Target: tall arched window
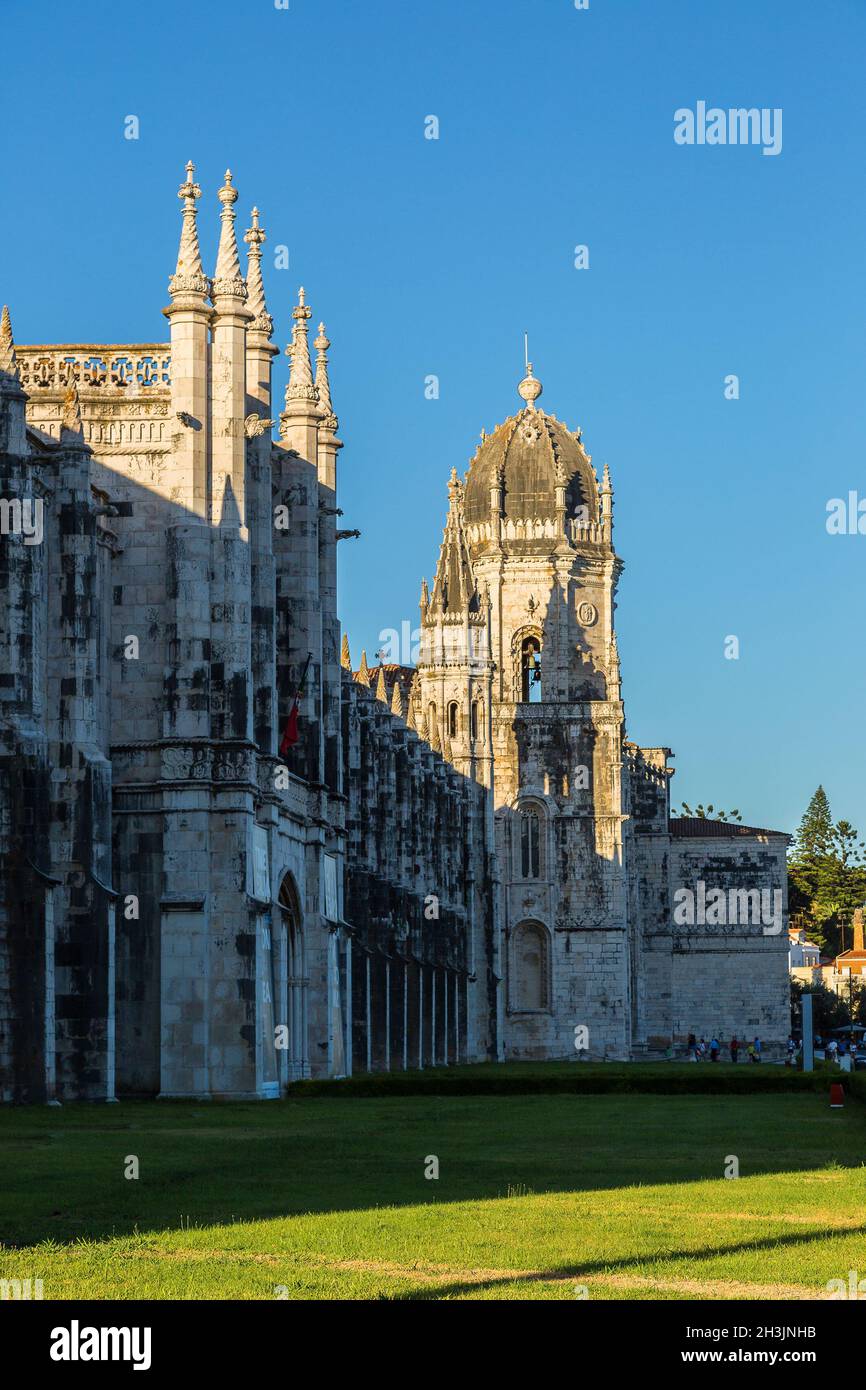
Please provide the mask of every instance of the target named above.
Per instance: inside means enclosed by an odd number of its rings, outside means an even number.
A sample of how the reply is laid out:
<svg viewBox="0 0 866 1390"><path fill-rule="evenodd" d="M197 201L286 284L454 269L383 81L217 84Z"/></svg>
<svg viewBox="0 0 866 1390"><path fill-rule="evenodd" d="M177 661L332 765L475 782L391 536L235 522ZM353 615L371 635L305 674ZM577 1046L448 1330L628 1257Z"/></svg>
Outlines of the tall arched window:
<svg viewBox="0 0 866 1390"><path fill-rule="evenodd" d="M518 851L519 876L524 879L537 879L543 875L543 838L542 833L543 823L542 814L538 806L528 805L520 808L518 815L519 838Z"/></svg>
<svg viewBox="0 0 866 1390"><path fill-rule="evenodd" d="M448 706L448 730L450 738L456 738L458 731L458 706L456 702L450 702Z"/></svg>
<svg viewBox="0 0 866 1390"><path fill-rule="evenodd" d="M474 742L479 738L479 734L481 727L480 706L480 702L476 700L471 703L470 710L470 717L471 737Z"/></svg>
<svg viewBox="0 0 866 1390"><path fill-rule="evenodd" d="M521 697L523 702L536 703L541 702L541 641L539 637L530 634L523 641L521 647Z"/></svg>
<svg viewBox="0 0 866 1390"><path fill-rule="evenodd" d="M545 1010L550 1007L550 979L549 934L546 928L538 922L524 922L517 926L513 935L511 956L510 1007L516 1011L534 1011Z"/></svg>
<svg viewBox="0 0 866 1390"><path fill-rule="evenodd" d="M285 981L285 1016L278 1021L285 1024L287 1033L285 1054L288 1081L308 1076L309 1066L307 1051L308 997L309 980L306 969L304 934L298 895L290 874L286 874L281 884L278 900L280 919Z"/></svg>

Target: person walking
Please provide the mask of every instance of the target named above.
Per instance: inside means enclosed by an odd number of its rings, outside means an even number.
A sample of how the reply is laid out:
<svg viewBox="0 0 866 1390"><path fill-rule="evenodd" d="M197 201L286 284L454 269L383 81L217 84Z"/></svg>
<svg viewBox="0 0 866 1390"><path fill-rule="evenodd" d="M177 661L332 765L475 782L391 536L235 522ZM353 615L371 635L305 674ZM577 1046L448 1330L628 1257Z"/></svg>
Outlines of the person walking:
<svg viewBox="0 0 866 1390"><path fill-rule="evenodd" d="M711 1040L710 1045L710 1060L714 1063L718 1061L720 1047L718 1039L714 1036Z"/></svg>
<svg viewBox="0 0 866 1390"><path fill-rule="evenodd" d="M759 1064L761 1061L761 1043L760 1039L757 1035L754 1040L754 1048L755 1056L754 1060Z"/></svg>
<svg viewBox="0 0 866 1390"><path fill-rule="evenodd" d="M750 1042L748 1045L747 1052L750 1062L754 1063L758 1060L756 1055L754 1042Z"/></svg>
<svg viewBox="0 0 866 1390"><path fill-rule="evenodd" d="M729 1046L731 1062L737 1065L739 1044L736 1035L733 1035L730 1042Z"/></svg>
<svg viewBox="0 0 866 1390"><path fill-rule="evenodd" d="M696 1051L696 1035L691 1031L688 1036L687 1044L688 1062L697 1062Z"/></svg>

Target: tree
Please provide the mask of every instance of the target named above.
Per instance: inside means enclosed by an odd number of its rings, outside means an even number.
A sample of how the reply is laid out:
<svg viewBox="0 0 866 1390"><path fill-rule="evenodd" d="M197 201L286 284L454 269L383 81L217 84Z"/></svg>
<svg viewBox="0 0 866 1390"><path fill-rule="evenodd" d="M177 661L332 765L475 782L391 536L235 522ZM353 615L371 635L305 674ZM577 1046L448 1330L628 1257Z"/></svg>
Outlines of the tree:
<svg viewBox="0 0 866 1390"><path fill-rule="evenodd" d="M854 909L866 900L866 864L864 860L864 846L852 824L845 819L833 824L829 801L823 786L819 786L811 799L802 819L789 854L789 907L791 914L805 918L808 932L822 951L835 956L845 948L844 932L852 917Z"/></svg>
<svg viewBox="0 0 866 1390"><path fill-rule="evenodd" d="M814 983L810 986L803 986L800 981L792 978L791 987L792 1016L796 1027L802 1027L802 996L807 993L812 996L813 1020L813 1029L815 1034L825 1036L836 1028L843 1027L852 1021L848 999L837 994L822 983Z"/></svg>
<svg viewBox="0 0 866 1390"><path fill-rule="evenodd" d="M821 784L812 797L797 830L791 854L793 862L803 862L830 855L833 849L834 831L828 798Z"/></svg>
<svg viewBox="0 0 866 1390"><path fill-rule="evenodd" d="M846 949L844 937L845 926L850 923L855 909L863 904L866 899L866 867L863 855L864 843L857 838L858 832L847 820L840 820L833 828L833 855L830 868L823 876L819 899L821 903L839 922L841 936L840 949Z"/></svg>
<svg viewBox="0 0 866 1390"><path fill-rule="evenodd" d="M730 813L723 810L715 810L713 804L709 804L706 808L700 802L694 810L686 803L682 802L682 813L687 818L710 819L726 822L733 821L742 822L742 817L738 810L734 809Z"/></svg>

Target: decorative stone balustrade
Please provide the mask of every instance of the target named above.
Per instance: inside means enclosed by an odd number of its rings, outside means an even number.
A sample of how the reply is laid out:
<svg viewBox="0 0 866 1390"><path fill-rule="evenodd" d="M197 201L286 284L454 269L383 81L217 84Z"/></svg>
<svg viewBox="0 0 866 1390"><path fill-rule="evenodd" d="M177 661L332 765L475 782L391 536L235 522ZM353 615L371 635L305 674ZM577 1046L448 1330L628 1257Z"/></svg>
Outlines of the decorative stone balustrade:
<svg viewBox="0 0 866 1390"><path fill-rule="evenodd" d="M64 392L73 379L79 389L104 388L121 390L127 394L154 393L169 387L171 380L171 350L169 344L100 345L73 344L42 346L21 346L15 345L22 387L33 397L41 393Z"/></svg>

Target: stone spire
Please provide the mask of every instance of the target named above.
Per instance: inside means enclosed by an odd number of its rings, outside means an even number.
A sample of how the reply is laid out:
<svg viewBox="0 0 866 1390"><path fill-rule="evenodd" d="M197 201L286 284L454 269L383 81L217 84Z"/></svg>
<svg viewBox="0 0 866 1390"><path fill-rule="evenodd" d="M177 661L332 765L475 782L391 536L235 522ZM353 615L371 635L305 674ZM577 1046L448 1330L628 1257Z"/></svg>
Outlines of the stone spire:
<svg viewBox="0 0 866 1390"><path fill-rule="evenodd" d="M433 751L441 754L442 750L437 721L434 719L428 733L428 741L430 746Z"/></svg>
<svg viewBox="0 0 866 1390"><path fill-rule="evenodd" d="M621 671L616 633L612 631L608 652L608 679L610 688L606 695L610 699L619 700L621 696Z"/></svg>
<svg viewBox="0 0 866 1390"><path fill-rule="evenodd" d="M358 670L355 674L355 679L360 683L369 687L370 679L370 673L367 663L366 650L362 649L360 665Z"/></svg>
<svg viewBox="0 0 866 1390"><path fill-rule="evenodd" d="M190 160L186 166L187 178L178 191L178 196L183 202L182 216L183 220L176 270L169 282L169 291L173 299L181 295L207 296L210 291L210 283L204 273L198 239L196 202L201 196L202 189L193 179L195 165Z"/></svg>
<svg viewBox="0 0 866 1390"><path fill-rule="evenodd" d="M331 344L325 333L325 326L323 322L319 324L318 336L314 341L314 346L317 351L317 359L315 385L318 395L320 410L325 427L335 431L338 427L338 421L333 409L330 391L327 352Z"/></svg>
<svg viewBox="0 0 866 1390"><path fill-rule="evenodd" d="M234 224L236 215L232 207L238 197L237 189L233 187L231 170L226 170L224 184L217 194L222 205L220 238L215 275L211 294L214 301L219 297L230 297L243 301L247 299L247 287L242 276Z"/></svg>
<svg viewBox="0 0 866 1390"><path fill-rule="evenodd" d="M421 713L421 684L417 669L408 692L406 722L408 728L420 733L419 717Z"/></svg>
<svg viewBox="0 0 866 1390"><path fill-rule="evenodd" d="M291 362L289 382L286 389L286 403L295 400L316 402L318 398L313 380L308 340L308 321L311 317L311 310L305 301L305 291L302 286L299 291L299 301L292 314L294 321L292 344L285 350Z"/></svg>
<svg viewBox="0 0 866 1390"><path fill-rule="evenodd" d="M28 453L25 410L27 397L21 385L8 308L4 305L0 319L0 454L5 453L22 456Z"/></svg>
<svg viewBox="0 0 866 1390"><path fill-rule="evenodd" d="M611 542L612 538L613 514L613 492L610 471L606 462L603 471L603 478L601 490L603 535L606 541Z"/></svg>
<svg viewBox="0 0 866 1390"><path fill-rule="evenodd" d="M348 636L344 631L342 636L341 653L341 664L342 668L351 671L351 660Z"/></svg>
<svg viewBox="0 0 866 1390"><path fill-rule="evenodd" d="M261 333L269 339L273 331L273 320L267 309L261 268L262 252L261 248L266 238L265 231L259 226L259 210L253 207L251 217L252 224L243 237L248 247L247 289L248 295L248 308L253 316L247 330Z"/></svg>
<svg viewBox="0 0 866 1390"><path fill-rule="evenodd" d="M12 331L11 320L8 308L4 304L0 318L0 375L11 379L18 386L20 381Z"/></svg>
<svg viewBox="0 0 866 1390"><path fill-rule="evenodd" d="M311 311L302 287L297 294L297 303L291 314L295 324L292 329L292 341L286 349L286 355L291 363L289 370L289 383L286 387L285 408L279 415L279 435L284 441L284 448L292 448L301 457L320 467L320 429L322 422L318 402L318 393L313 381L313 367L310 362L310 347L307 336ZM334 440L331 444L331 458L326 473L334 468ZM334 481L330 482L328 491L334 491Z"/></svg>
<svg viewBox="0 0 866 1390"><path fill-rule="evenodd" d="M402 692L399 674L393 685L391 703L391 713L396 716L402 719L404 718L404 713Z"/></svg>
<svg viewBox="0 0 866 1390"><path fill-rule="evenodd" d="M433 590L428 609L430 613L467 613L476 593L476 588L464 529L463 506L463 487L458 478L456 469L452 468L449 484L449 510ZM424 611L424 595L422 590L422 614Z"/></svg>
<svg viewBox="0 0 866 1390"><path fill-rule="evenodd" d="M375 692L376 699L386 703L388 702L388 698L387 687L384 675L384 667L380 664Z"/></svg>

